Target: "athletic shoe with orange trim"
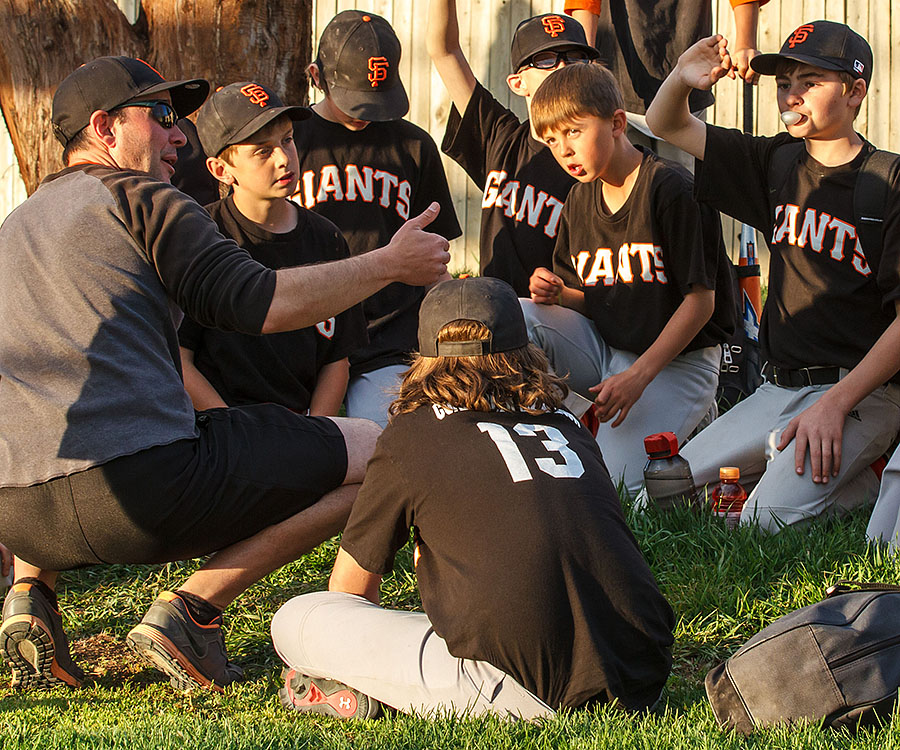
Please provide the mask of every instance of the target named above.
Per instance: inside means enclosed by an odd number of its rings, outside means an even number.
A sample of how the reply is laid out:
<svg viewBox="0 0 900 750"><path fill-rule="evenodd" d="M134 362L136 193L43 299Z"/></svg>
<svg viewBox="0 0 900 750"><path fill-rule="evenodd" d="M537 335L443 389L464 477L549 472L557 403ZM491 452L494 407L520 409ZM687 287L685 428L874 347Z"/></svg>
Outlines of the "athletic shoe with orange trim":
<svg viewBox="0 0 900 750"><path fill-rule="evenodd" d="M311 677L286 667L281 673L286 683L279 693L281 703L287 708L301 712L319 713L344 719L369 719L378 717L381 713L382 707L380 702L338 681Z"/></svg>
<svg viewBox="0 0 900 750"><path fill-rule="evenodd" d="M162 592L147 612L141 622L128 633L126 641L136 654L169 676L171 684L177 689L187 692L199 687L207 687L217 691L243 677L242 669L228 660L222 629L222 616L217 617L209 625L201 625L192 618L182 598L173 592Z"/></svg>
<svg viewBox="0 0 900 750"><path fill-rule="evenodd" d="M42 592L31 583L23 582L13 584L4 601L0 631L0 649L12 672L11 687L24 689L50 688L60 683L79 688L85 678L85 672L71 659L67 638L63 629L61 615Z"/></svg>

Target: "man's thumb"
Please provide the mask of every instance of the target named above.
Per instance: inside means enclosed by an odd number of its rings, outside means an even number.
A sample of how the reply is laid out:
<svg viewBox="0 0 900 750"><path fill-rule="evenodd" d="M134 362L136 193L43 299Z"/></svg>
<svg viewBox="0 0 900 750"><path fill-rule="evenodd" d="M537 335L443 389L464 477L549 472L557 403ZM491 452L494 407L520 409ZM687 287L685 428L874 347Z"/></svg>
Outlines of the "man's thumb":
<svg viewBox="0 0 900 750"><path fill-rule="evenodd" d="M423 229L433 222L438 215L440 210L440 204L436 202L432 202L421 214L408 220L405 226L417 229Z"/></svg>

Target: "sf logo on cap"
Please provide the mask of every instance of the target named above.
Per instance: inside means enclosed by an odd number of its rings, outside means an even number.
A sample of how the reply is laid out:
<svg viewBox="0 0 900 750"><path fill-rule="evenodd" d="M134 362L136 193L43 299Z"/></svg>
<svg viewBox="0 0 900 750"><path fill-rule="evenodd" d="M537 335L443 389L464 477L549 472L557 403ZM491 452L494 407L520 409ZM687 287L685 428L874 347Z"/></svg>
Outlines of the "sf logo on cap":
<svg viewBox="0 0 900 750"><path fill-rule="evenodd" d="M267 106L269 95L262 87L257 84L248 84L240 89L240 92L249 99L252 103L257 104L261 107Z"/></svg>
<svg viewBox="0 0 900 750"><path fill-rule="evenodd" d="M386 80L389 66L388 60L383 56L369 58L368 65L369 73L368 78L373 88L377 88L380 81Z"/></svg>
<svg viewBox="0 0 900 750"><path fill-rule="evenodd" d="M788 43L789 47L792 48L797 44L801 44L806 41L809 35L813 32L814 28L812 24L806 24L797 28L789 38Z"/></svg>
<svg viewBox="0 0 900 750"><path fill-rule="evenodd" d="M542 23L544 27L545 32L554 38L565 31L565 23L563 19L558 16L550 16L542 19Z"/></svg>

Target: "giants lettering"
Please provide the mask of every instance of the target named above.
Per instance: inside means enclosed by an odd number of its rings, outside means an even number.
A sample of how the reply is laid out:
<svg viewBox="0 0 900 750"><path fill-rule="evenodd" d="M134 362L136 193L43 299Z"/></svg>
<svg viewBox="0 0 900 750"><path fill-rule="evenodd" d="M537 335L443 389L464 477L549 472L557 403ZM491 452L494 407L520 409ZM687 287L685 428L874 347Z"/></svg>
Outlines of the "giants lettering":
<svg viewBox="0 0 900 750"><path fill-rule="evenodd" d="M482 209L488 210L495 207L502 209L505 216L513 218L516 223L524 221L531 227L537 227L543 214L547 217L543 229L545 235L552 238L557 234L563 202L543 191L537 191L533 185L525 185L521 192L521 202L519 198L521 185L519 181L507 180L507 172L502 170L494 170L488 173L482 201Z"/></svg>
<svg viewBox="0 0 900 750"><path fill-rule="evenodd" d="M851 266L863 276L871 275L871 270L866 260L855 226L825 212L819 213L813 208L809 208L804 212L799 231L797 226L800 219L800 207L792 204L776 205L775 214L775 226L772 237L772 244L784 243L804 249L808 247L812 252L821 255L825 252L833 261L842 262L847 255L851 256Z"/></svg>
<svg viewBox="0 0 900 750"><path fill-rule="evenodd" d="M401 180L397 175L372 167L347 164L342 171L335 165L326 165L321 168L318 174L312 170L307 170L302 174L298 191L292 197L302 202L306 208L310 209L317 204L329 201L362 201L368 203L376 201L384 208L392 207L403 220L409 219L411 196L411 186L408 180Z"/></svg>
<svg viewBox="0 0 900 750"><path fill-rule="evenodd" d="M595 286L602 280L603 286L611 286L617 283L629 284L634 283L636 272L642 282L668 284L664 266L661 247L648 243L624 243L618 250L616 263L614 263L611 248L599 248L593 253L584 250L571 257L574 267L584 286ZM593 254L593 262L588 271L587 264ZM639 266L639 271L634 267L635 259Z"/></svg>
<svg viewBox="0 0 900 750"><path fill-rule="evenodd" d="M316 324L316 328L321 335L328 339L332 338L334 334L336 321L335 317L332 317Z"/></svg>

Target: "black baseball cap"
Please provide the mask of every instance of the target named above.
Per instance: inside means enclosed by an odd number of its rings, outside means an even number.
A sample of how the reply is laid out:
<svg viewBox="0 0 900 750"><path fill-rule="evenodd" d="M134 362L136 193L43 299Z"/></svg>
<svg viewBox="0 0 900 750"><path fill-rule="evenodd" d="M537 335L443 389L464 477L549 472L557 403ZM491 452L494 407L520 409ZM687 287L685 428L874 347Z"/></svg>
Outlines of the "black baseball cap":
<svg viewBox="0 0 900 750"><path fill-rule="evenodd" d="M763 54L753 58L750 63L752 70L765 75L774 75L779 60L791 60L805 63L828 70L843 71L864 80L868 86L871 78L873 59L873 53L867 41L845 24L823 20L802 24L790 34L783 44L779 53Z"/></svg>
<svg viewBox="0 0 900 750"><path fill-rule="evenodd" d="M557 14L543 14L523 21L518 25L514 34L510 50L511 67L514 72L518 71L527 60L536 54L547 50L580 49L594 59L599 58L599 52L588 44L583 27L578 21L568 16Z"/></svg>
<svg viewBox="0 0 900 750"><path fill-rule="evenodd" d="M168 81L150 65L142 60L124 56L109 56L98 58L79 67L65 78L57 89L52 101L52 120L55 137L65 146L89 123L91 115L98 110L109 111L137 97L146 98L165 91L170 92L173 107L180 118L186 117L200 107L210 91L208 82L202 79Z"/></svg>
<svg viewBox="0 0 900 750"><path fill-rule="evenodd" d="M475 356L512 350L526 346L529 342L524 318L518 298L512 287L500 279L485 277L446 280L432 288L423 299L419 313L418 341L420 354L424 357L451 356ZM491 336L488 340L437 342L439 331L447 324L460 319L480 322L490 330Z"/></svg>
<svg viewBox="0 0 900 750"><path fill-rule="evenodd" d="M202 106L196 120L197 129L201 144L207 156L218 156L227 146L243 142L280 115L285 114L292 120L303 120L311 115L309 108L298 106L284 106L280 98L272 89L253 82L244 81L230 84L217 90Z"/></svg>
<svg viewBox="0 0 900 750"><path fill-rule="evenodd" d="M338 14L328 23L321 36L316 63L327 87L327 92L341 111L353 118L375 122L399 119L408 112L409 102L399 75L399 64L402 46L393 29L385 19L375 14L358 10L347 10Z"/></svg>

